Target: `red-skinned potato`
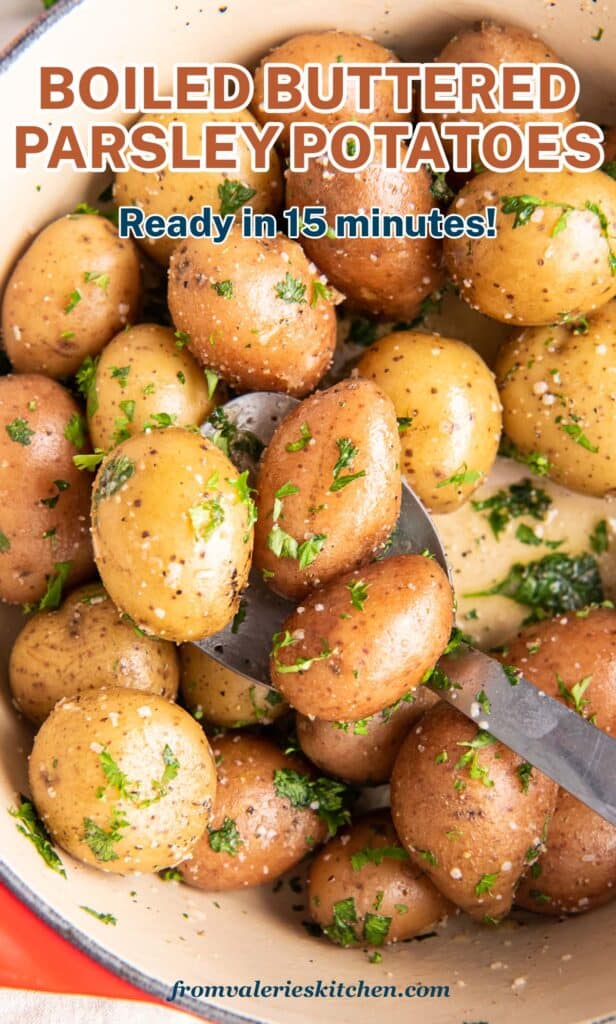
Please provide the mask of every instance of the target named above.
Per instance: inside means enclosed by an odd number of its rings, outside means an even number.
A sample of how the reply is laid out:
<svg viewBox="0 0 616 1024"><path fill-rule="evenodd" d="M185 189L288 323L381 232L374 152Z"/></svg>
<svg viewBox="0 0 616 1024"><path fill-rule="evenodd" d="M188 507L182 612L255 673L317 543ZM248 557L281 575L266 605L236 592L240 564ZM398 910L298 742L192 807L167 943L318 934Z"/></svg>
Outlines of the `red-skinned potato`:
<svg viewBox="0 0 616 1024"><path fill-rule="evenodd" d="M330 67L340 62L382 64L398 62L398 58L389 50L365 36L341 31L328 31L299 34L272 49L261 61L254 74L255 85L253 111L260 123L267 123L273 116L264 109L264 70L270 63L290 63L303 68L307 63L320 65L328 73ZM377 81L374 85L372 110L368 114L357 110L359 96L356 79L349 79L349 85L342 105L335 111L319 112L302 105L299 109L289 113L276 113L275 119L285 126L278 140L284 149L288 151L291 125L304 120L325 125L330 128L337 124L351 121L364 123L400 120L401 116L395 110L393 100L393 82L385 80Z"/></svg>
<svg viewBox="0 0 616 1024"><path fill-rule="evenodd" d="M270 390L302 397L312 390L330 365L336 341L335 295L317 269L309 261L300 245L280 234L272 239L243 238L240 227L235 227L225 243L217 245L208 239L194 239L179 243L170 262L168 300L173 322L199 364L216 371L230 384L243 391Z"/></svg>
<svg viewBox="0 0 616 1024"><path fill-rule="evenodd" d="M428 711L409 733L398 754L392 774L391 787L392 816L397 833L414 862L419 864L446 897L481 922L505 917L512 905L517 881L540 853L557 795L557 785L487 734L478 730L472 722L448 704L440 702Z"/></svg>
<svg viewBox="0 0 616 1024"><path fill-rule="evenodd" d="M314 845L323 841L327 833L325 821L307 804L293 804L285 794L284 779L296 780L296 775L302 776L300 782L309 783L314 776L313 770L302 757L286 755L270 740L242 733L214 738L212 744L217 766L218 781L217 796L209 827L180 868L184 881L192 886L210 891L220 891L258 885L272 881L299 862Z"/></svg>
<svg viewBox="0 0 616 1024"><path fill-rule="evenodd" d="M258 517L255 532L255 564L273 590L287 597L297 597L374 557L392 532L399 515L401 493L400 448L395 409L383 392L368 380L346 380L305 400L285 418L276 430L262 458L258 480Z"/></svg>
<svg viewBox="0 0 616 1024"><path fill-rule="evenodd" d="M397 836L388 811L380 811L361 818L339 835L329 841L313 860L309 873L308 896L311 916L333 942L343 946L367 945L378 946L408 939L429 929L453 908L420 869L410 861Z"/></svg>
<svg viewBox="0 0 616 1024"><path fill-rule="evenodd" d="M94 566L89 528L90 474L78 472L72 458L87 445L85 425L77 404L65 388L46 377L33 374L0 377L0 599L12 603L35 603L44 596L49 579L59 574L72 585L92 576Z"/></svg>
<svg viewBox="0 0 616 1024"><path fill-rule="evenodd" d="M438 287L442 280L440 243L432 238L411 239L380 238L352 239L325 237L319 238L302 238L302 244L307 254L346 297L350 305L369 314L395 320L412 320L420 311L422 301ZM287 206L325 206L328 225L333 228L336 216L378 207L391 214L401 215L429 213L435 203L431 190L431 175L423 169L414 172L384 170L381 164L378 150L374 161L363 170L353 173L335 170L324 157L311 161L307 171L287 171Z"/></svg>
<svg viewBox="0 0 616 1024"><path fill-rule="evenodd" d="M341 576L326 587L313 591L285 621L273 640L270 668L272 682L297 711L329 721L357 721L385 708L419 685L427 671L434 666L448 642L453 621L451 588L444 572L434 560L420 555L399 555Z"/></svg>
<svg viewBox="0 0 616 1024"><path fill-rule="evenodd" d="M351 783L362 785L379 785L388 782L398 750L411 726L439 698L431 691L421 686L406 695L393 706L359 721L326 721L297 713L296 718L296 730L298 741L305 755L322 771Z"/></svg>
<svg viewBox="0 0 616 1024"><path fill-rule="evenodd" d="M544 692L564 703L607 733L616 734L616 610L599 608L591 610L581 617L572 613L534 625L522 631L508 649L506 659ZM547 835L547 847L532 866L516 895L516 904L538 913L556 915L581 913L607 903L616 896L616 828L564 790L560 790Z"/></svg>

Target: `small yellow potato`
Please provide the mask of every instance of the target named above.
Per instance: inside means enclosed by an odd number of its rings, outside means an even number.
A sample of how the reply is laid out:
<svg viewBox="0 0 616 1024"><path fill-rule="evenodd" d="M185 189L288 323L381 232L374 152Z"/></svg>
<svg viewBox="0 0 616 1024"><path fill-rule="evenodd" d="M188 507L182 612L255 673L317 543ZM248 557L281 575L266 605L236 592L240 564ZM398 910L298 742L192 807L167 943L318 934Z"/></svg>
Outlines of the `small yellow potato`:
<svg viewBox="0 0 616 1024"><path fill-rule="evenodd" d="M119 445L102 462L94 484L92 504L92 532L96 562L105 588L116 605L142 628L154 635L181 642L213 635L230 622L239 607L240 593L247 581L252 551L254 508L246 479L214 444L197 433L173 427L135 436Z"/></svg>
<svg viewBox="0 0 616 1024"><path fill-rule="evenodd" d="M180 686L184 704L198 720L223 728L238 728L255 724L267 725L288 711L288 706L277 691L267 686L252 682L245 677L225 667L194 644L183 644L180 648L181 679Z"/></svg>
<svg viewBox="0 0 616 1024"><path fill-rule="evenodd" d="M458 340L411 331L399 331L387 335L369 348L358 364L360 375L373 381L392 399L398 417L402 454L402 470L414 491L432 512L452 512L465 502L488 474L496 457L502 427L500 402L493 374L477 353L469 346Z"/></svg>
<svg viewBox="0 0 616 1024"><path fill-rule="evenodd" d="M114 187L114 201L117 206L139 206L147 216L156 214L166 218L174 214L189 216L201 213L203 206L211 206L215 214L236 213L243 205L249 204L255 212L277 212L282 199L282 176L277 154L272 150L268 170L259 172L252 170L250 150L241 138L237 143L239 166L238 172L190 170L173 170L167 166L159 171L145 171L129 168L117 174ZM184 124L186 152L198 155L202 150L202 132L206 125L215 122L250 124L257 126L257 122L248 111L220 112L148 113L140 119L167 128L172 124ZM159 238L144 238L142 244L146 252L165 267L177 242L176 238L165 235Z"/></svg>
<svg viewBox="0 0 616 1024"><path fill-rule="evenodd" d="M187 856L209 822L216 791L216 772L212 752L201 728L187 712L161 697L120 687L83 692L58 704L37 733L29 763L29 777L34 803L53 840L77 859L103 871L121 874L153 872L176 864Z"/></svg>
<svg viewBox="0 0 616 1024"><path fill-rule="evenodd" d="M309 908L312 917L331 941L342 946L379 946L404 940L427 931L453 908L416 864L411 862L394 829L389 812L381 811L361 818L326 844L316 856L310 867L308 890Z"/></svg>
<svg viewBox="0 0 616 1024"><path fill-rule="evenodd" d="M17 264L6 287L2 307L2 331L7 353L15 371L22 373L41 373L54 378L63 378L75 373L86 356L95 356L120 328L136 319L141 302L142 287L138 251L132 241L119 238L116 228L105 218L92 214L70 214L51 223L38 234Z"/></svg>
<svg viewBox="0 0 616 1024"><path fill-rule="evenodd" d="M563 326L527 328L503 346L495 367L503 408L503 425L506 434L523 453L537 452L546 458L549 476L569 489L598 497L616 495L616 418L615 395L612 379L616 360L616 302L612 301L590 316L582 331Z"/></svg>
<svg viewBox="0 0 616 1024"><path fill-rule="evenodd" d="M106 450L135 433L167 423L180 427L200 425L206 420L213 407L214 379L210 388L203 371L175 337L171 329L154 324L141 324L118 334L106 347L100 357L88 395L88 423L93 446Z"/></svg>
<svg viewBox="0 0 616 1024"><path fill-rule="evenodd" d="M178 690L179 668L175 647L169 643L140 635L131 624L125 621L99 583L86 585L72 592L57 611L41 611L28 620L18 636L10 655L9 680L14 703L30 720L39 725L45 720L59 700L93 688L122 686L174 700Z"/></svg>

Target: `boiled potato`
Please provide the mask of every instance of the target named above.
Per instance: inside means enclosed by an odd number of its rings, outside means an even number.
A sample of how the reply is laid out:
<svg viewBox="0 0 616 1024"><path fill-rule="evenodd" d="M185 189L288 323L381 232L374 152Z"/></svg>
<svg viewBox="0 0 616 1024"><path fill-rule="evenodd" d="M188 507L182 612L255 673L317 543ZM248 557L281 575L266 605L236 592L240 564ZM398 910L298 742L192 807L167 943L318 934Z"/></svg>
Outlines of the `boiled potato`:
<svg viewBox="0 0 616 1024"><path fill-rule="evenodd" d="M452 625L452 593L446 575L434 560L420 555L399 555L341 576L324 588L313 591L283 623L281 630L273 639L270 667L272 681L291 705L302 713L330 721L362 719L384 709L418 686L427 671L434 666L448 642Z"/></svg>
<svg viewBox="0 0 616 1024"><path fill-rule="evenodd" d="M225 667L194 644L183 644L180 649L181 679L181 694L186 706L196 718L216 726L226 728L237 728L253 724L269 724L287 711L288 707L279 693L269 687L252 682L245 677Z"/></svg>
<svg viewBox="0 0 616 1024"><path fill-rule="evenodd" d="M402 469L410 485L423 502L434 512L450 512L462 505L488 474L496 457L502 427L500 402L493 375L481 358L471 347L457 340L410 331L399 331L388 335L375 343L361 359L358 368L360 374L376 383L393 401L400 424L402 455Z"/></svg>
<svg viewBox="0 0 616 1024"><path fill-rule="evenodd" d="M29 763L29 780L35 805L54 841L76 858L102 870L121 874L151 872L179 863L188 854L208 824L216 790L216 774L212 752L201 728L188 713L161 697L118 687L81 693L58 704L37 733Z"/></svg>
<svg viewBox="0 0 616 1024"><path fill-rule="evenodd" d="M168 421L177 426L202 425L213 407L213 391L202 371L188 352L181 348L171 329L154 324L141 324L117 335L102 352L88 394L88 421L90 434L95 447L107 450L129 436Z"/></svg>
<svg viewBox="0 0 616 1024"><path fill-rule="evenodd" d="M401 500L400 447L394 406L378 387L365 380L346 380L301 402L278 426L262 458L258 480L258 516L255 534L255 563L273 590L287 597L298 597L320 583L325 583L374 557L386 542L397 522Z"/></svg>
<svg viewBox="0 0 616 1024"><path fill-rule="evenodd" d="M343 103L336 111L321 112L315 111L304 104L297 111L272 114L264 110L264 68L273 63L289 63L303 68L306 64L319 65L327 76L330 66L340 62L379 64L397 62L398 58L388 49L362 35L339 31L302 33L272 49L261 61L255 72L255 87L253 103L254 114L262 124L274 119L285 127L279 138L279 142L286 152L289 147L291 124L305 120L331 128L337 124L348 122L368 123L401 120L402 116L394 109L392 81L379 80L374 84L373 109L369 112L358 111L357 106L359 95L356 80L350 79Z"/></svg>
<svg viewBox="0 0 616 1024"><path fill-rule="evenodd" d="M504 173L484 172L464 186L452 206L452 211L465 216L484 211L487 206L496 207L497 238L445 239L444 252L446 265L463 298L472 306L494 319L521 325L540 325L571 321L600 307L616 294L616 253L612 240L616 232L616 182L600 171L580 174L565 170L557 173L529 173L523 170Z"/></svg>
<svg viewBox="0 0 616 1024"><path fill-rule="evenodd" d="M320 770L349 782L361 785L378 785L388 782L397 753L413 722L421 716L425 710L438 700L437 696L424 687L417 687L413 693L409 693L393 706L370 717L356 722L338 722L326 721L297 713L296 718L296 730L298 741L303 752Z"/></svg>
<svg viewBox="0 0 616 1024"><path fill-rule="evenodd" d="M252 170L250 149L241 138L237 144L239 167L237 172L190 170L175 171L167 166L159 171L145 171L129 168L117 174L114 187L114 201L118 207L124 205L139 206L147 216L156 214L166 218L174 214L189 216L201 213L203 206L211 206L214 212L224 214L234 213L247 203L256 212L277 212L282 198L282 176L277 154L272 150L268 170L259 172ZM148 113L141 120L167 127L173 124L185 125L186 151L196 155L202 151L202 132L207 124L214 122L253 124L257 128L257 123L248 111L230 111L218 112ZM161 265L166 265L177 242L176 238L165 236L158 238L144 238L142 244L146 251Z"/></svg>
<svg viewBox="0 0 616 1024"><path fill-rule="evenodd" d="M301 238L307 254L347 298L350 305L369 314L394 319L411 320L420 312L422 302L437 288L442 279L440 242L430 237L418 239L375 238L357 239L331 238L326 235L319 239ZM328 223L333 228L336 216L378 207L390 214L400 215L429 213L435 202L431 192L431 177L427 171L408 172L382 169L378 147L373 161L363 170L353 173L335 170L326 158L314 159L306 172L287 172L287 206L324 206Z"/></svg>
<svg viewBox="0 0 616 1024"><path fill-rule="evenodd" d="M188 240L179 244L171 260L169 275L169 306L173 320L198 362L218 372L228 383L241 390L268 390L303 396L313 389L330 365L336 341L334 295L298 244L279 234L273 239L242 238L241 228L235 228L224 245L216 245L207 239Z"/></svg>
<svg viewBox="0 0 616 1024"><path fill-rule="evenodd" d="M74 374L86 356L95 356L118 330L136 318L141 300L141 277L137 249L131 241L119 238L117 231L107 219L93 214L71 214L53 222L37 235L16 266L6 287L2 308L2 332L7 353L14 368L21 373L42 373L50 377L61 378Z"/></svg>
<svg viewBox="0 0 616 1024"><path fill-rule="evenodd" d="M508 646L507 661L521 669L525 677L549 695L559 700L606 732L616 735L616 610L598 608L581 616L569 615L542 622L521 631L516 639ZM616 828L570 794L561 789L547 835L547 847L532 866L516 897L516 903L528 909L545 914L580 913L605 903L616 897Z"/></svg>
<svg viewBox="0 0 616 1024"><path fill-rule="evenodd" d="M616 159L616 126L611 126L613 127L606 128L604 134L604 148L605 164L613 164ZM613 171L610 176L614 177Z"/></svg>
<svg viewBox="0 0 616 1024"><path fill-rule="evenodd" d="M72 592L57 611L41 611L24 625L11 652L9 666L9 680L14 703L31 721L41 725L61 698L73 696L82 691L100 687L123 686L173 700L177 694L179 678L178 658L173 645L138 634L133 626L124 620L100 584L89 584Z"/></svg>
<svg viewBox="0 0 616 1024"><path fill-rule="evenodd" d="M0 599L13 603L31 603L40 601L53 579L57 585L66 580L73 584L88 578L93 572L92 548L89 531L90 480L73 465L73 456L85 447L87 436L78 405L61 385L43 376L25 374L0 377Z"/></svg>
<svg viewBox="0 0 616 1024"><path fill-rule="evenodd" d="M315 799L310 786L314 773L302 758L286 755L267 739L239 733L234 735L218 737L212 741L218 774L218 789L211 822L188 858L180 867L185 882L200 889L219 891L258 885L272 881L303 859L310 850L327 836L327 826L314 806Z"/></svg>
<svg viewBox="0 0 616 1024"><path fill-rule="evenodd" d="M448 64L471 63L477 62L499 68L502 64L534 63L539 64L560 63L559 57L537 36L520 28L509 25L498 25L486 20L457 33L440 52L436 60ZM489 112L478 109L470 113L457 114L453 113L425 113L426 119L431 120L440 128L445 124L454 124L471 121L485 127L503 121L523 128L526 123L537 121L568 125L576 120L576 111L571 109L560 112L513 112L500 110ZM477 142L472 142L473 161L479 160ZM451 142L443 138L444 148L451 154Z"/></svg>
<svg viewBox="0 0 616 1024"><path fill-rule="evenodd" d="M114 449L101 464L94 485L92 507L92 531L96 562L105 587L115 604L141 627L154 635L182 642L218 633L233 617L239 606L239 593L247 581L253 542L253 505L244 473L239 476L232 464L214 444L194 432L172 428L134 436Z"/></svg>
<svg viewBox="0 0 616 1024"><path fill-rule="evenodd" d="M538 452L547 458L551 477L568 488L582 493L602 497L616 494L616 397L612 380L616 359L616 302L609 302L589 318L583 334L564 326L528 328L503 346L496 364L496 371L503 407L504 431L523 453Z"/></svg>
<svg viewBox="0 0 616 1024"><path fill-rule="evenodd" d="M540 850L557 795L557 785L488 734L478 730L472 722L444 701L429 709L403 743L394 766L391 783L391 803L394 826L412 860L421 867L446 897L478 920L487 922L505 916L511 907L517 883L529 863L529 850Z"/></svg>
<svg viewBox="0 0 616 1024"><path fill-rule="evenodd" d="M359 945L379 946L407 939L428 930L453 908L421 870L410 861L398 838L387 811L380 811L364 817L326 844L311 864L308 889L310 914L332 941L345 947Z"/></svg>

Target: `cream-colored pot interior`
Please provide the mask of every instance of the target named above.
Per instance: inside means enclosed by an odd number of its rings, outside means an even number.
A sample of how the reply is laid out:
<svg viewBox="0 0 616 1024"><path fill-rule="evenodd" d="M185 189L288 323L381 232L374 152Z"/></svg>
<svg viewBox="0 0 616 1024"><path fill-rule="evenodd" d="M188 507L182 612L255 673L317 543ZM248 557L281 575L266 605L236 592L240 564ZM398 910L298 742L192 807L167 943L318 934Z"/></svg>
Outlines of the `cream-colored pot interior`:
<svg viewBox="0 0 616 1024"><path fill-rule="evenodd" d="M68 880L50 871L4 810L0 810L1 877L32 907L77 944L130 979L164 997L176 978L193 984L242 985L260 979L263 984L324 982L449 985L449 999L260 999L219 997L190 1007L212 1020L369 1022L382 1012L391 1023L413 1020L436 1024L488 1021L492 1024L570 1024L601 1019L616 1010L616 905L564 923L538 917L529 923L507 922L497 930L476 927L465 917L450 921L436 937L384 950L382 964L371 964L362 950L343 950L309 936L301 923L308 913L291 909L304 901L287 883L274 895L270 886L241 893L206 894L152 877L111 877L74 863L64 854ZM158 63L162 86L173 63L229 59L251 65L272 45L300 31L336 27L372 35L406 57L431 57L460 26L483 16L509 21L539 34L582 76L582 114L616 124L616 72L614 68L615 0L510 0L356 0L123 0L69 0L6 56L0 82L4 159L0 168L1 282L32 235L50 220L100 192L101 182L75 173L14 173L8 150L14 124L46 121L37 110L38 66L65 63L75 70L93 64ZM14 713L6 685L6 660L22 614L4 607L0 615L0 645L3 680L0 698L0 808L9 808L26 785L26 758L32 742L31 730ZM464 511L439 523L457 578L466 590L472 572L475 590L494 572L493 556L512 562L520 551L482 545L482 558L470 570L464 558L465 538L472 544L472 523ZM554 536L566 526L574 552L589 524L607 512L602 502L567 496L559 505ZM517 625L505 598L483 606L481 640L494 639ZM83 913L82 904L116 915L117 927L106 926ZM487 490L502 479L520 475L509 462L498 466ZM85 124L91 115L77 109L75 120ZM601 567L607 577L616 575L609 562ZM602 27L602 45L592 40Z"/></svg>

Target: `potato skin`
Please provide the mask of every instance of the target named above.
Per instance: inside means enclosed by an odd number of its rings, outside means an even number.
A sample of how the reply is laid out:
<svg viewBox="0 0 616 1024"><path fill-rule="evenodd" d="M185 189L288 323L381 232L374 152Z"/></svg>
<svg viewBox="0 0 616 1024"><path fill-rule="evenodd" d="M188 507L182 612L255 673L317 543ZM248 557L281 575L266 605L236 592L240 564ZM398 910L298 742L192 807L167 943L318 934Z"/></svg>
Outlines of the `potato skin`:
<svg viewBox="0 0 616 1024"><path fill-rule="evenodd" d="M14 269L5 291L2 308L2 330L7 353L15 370L21 373L42 373L49 377L62 378L75 373L86 355L95 356L118 330L136 318L141 302L141 276L138 252L132 241L119 238L116 230L108 220L97 215L70 214L51 223L37 235ZM67 311L75 291L80 297L73 308ZM87 281L86 275L94 275L95 279Z"/></svg>
<svg viewBox="0 0 616 1024"><path fill-rule="evenodd" d="M175 428L134 436L114 449L102 462L95 480L92 503L92 532L96 562L104 585L115 604L147 632L182 643L218 632L231 620L239 605L239 593L247 581L252 549L253 535L249 505L242 497L236 469L217 447L199 434Z"/></svg>
<svg viewBox="0 0 616 1024"><path fill-rule="evenodd" d="M305 400L286 417L276 430L261 460L257 490L258 517L255 532L255 566L266 574L268 584L278 593L291 598L301 596L316 585L327 583L344 571L359 566L377 553L390 535L398 519L401 499L400 444L394 407L384 393L370 381L345 380ZM267 542L274 523L273 515L277 490L289 483L299 490L285 497L277 526L300 542L314 536L325 537L320 550L309 565L300 570L298 559L277 556ZM339 473L342 477L362 471L365 475L332 492L334 468L340 456L339 441L351 440L359 452ZM289 451L287 446L297 444L308 427L311 437L299 451Z"/></svg>
<svg viewBox="0 0 616 1024"><path fill-rule="evenodd" d="M220 891L258 885L272 881L299 862L315 844L323 841L327 832L326 824L313 809L293 807L287 798L277 795L274 782L275 771L292 770L312 777L313 771L302 758L283 754L270 740L246 734L216 737L212 743L218 774L218 790L210 825L180 868L185 882L192 886L210 891ZM235 853L213 850L210 841L212 832L222 828L227 818L234 822L240 837Z"/></svg>
<svg viewBox="0 0 616 1024"><path fill-rule="evenodd" d="M214 402L209 398L207 382L203 372L188 352L178 347L172 329L154 324L141 324L116 335L103 351L97 366L94 382L88 394L88 423L93 445L104 450L111 448L123 434L133 435L142 431L153 415L167 412L175 426L201 425L212 410ZM119 403L134 403L131 420ZM118 376L118 368L129 372Z"/></svg>
<svg viewBox="0 0 616 1024"><path fill-rule="evenodd" d="M568 690L583 679L591 677L582 697L582 713L604 731L612 735L616 734L616 610L592 609L585 618L569 615L541 622L521 631L508 650L507 661L521 669L527 679L551 696L570 706L559 690L558 676ZM516 896L516 904L535 912L550 915L581 913L607 903L616 896L616 828L561 788L547 834L547 848L522 884Z"/></svg>
<svg viewBox="0 0 616 1024"><path fill-rule="evenodd" d="M233 229L225 245L216 245L208 239L189 239L178 245L170 262L168 300L173 321L177 328L189 335L188 347L199 363L216 371L230 384L242 391L266 390L282 392L301 397L313 389L330 365L336 341L336 321L332 291L323 296L314 291L315 284L325 287L318 271L309 262L299 244L279 234L273 239L242 238L240 227ZM298 299L282 298L279 293L289 282L288 274L298 288ZM231 295L217 294L216 284L233 288Z"/></svg>
<svg viewBox="0 0 616 1024"><path fill-rule="evenodd" d="M180 646L181 692L184 703L194 716L203 721L224 728L238 728L255 724L267 725L288 711L288 706L276 691L266 686L255 683L222 665L192 643Z"/></svg>
<svg viewBox="0 0 616 1024"><path fill-rule="evenodd" d="M434 512L451 512L464 503L487 475L496 457L502 427L499 398L493 375L481 358L470 346L451 338L437 337L413 331L400 331L385 336L369 348L358 364L359 373L377 384L392 399L398 417L410 417L411 423L401 431L402 469L410 485L423 502ZM464 472L464 467L482 475L468 482L444 484L451 477Z"/></svg>
<svg viewBox="0 0 616 1024"><path fill-rule="evenodd" d="M495 365L503 408L503 424L508 437L524 452L538 451L549 459L549 476L573 491L596 496L616 494L616 420L611 375L616 362L616 302L612 301L604 306L588 319L588 333L576 334L565 326L528 328L503 345ZM593 451L581 444L567 430L582 430Z"/></svg>
<svg viewBox="0 0 616 1024"><path fill-rule="evenodd" d="M203 206L211 206L215 213L222 212L221 197L218 190L225 187L225 181L238 182L256 192L248 201L255 212L277 212L282 199L282 179L279 161L276 152L272 151L268 171L256 172L251 169L250 150L240 141L238 145L239 167L238 172L202 171L173 171L168 166L159 171L142 171L130 168L117 174L114 187L114 201L116 205L136 205L142 208L146 216L156 214L166 217L176 214L191 215L200 214ZM172 122L185 124L187 152L200 153L202 130L205 124L218 121L249 123L256 126L256 121L248 111L228 112L219 113L174 112L145 114L141 120L168 127ZM178 240L167 236L155 239L143 239L142 244L146 252L161 265L166 266Z"/></svg>
<svg viewBox="0 0 616 1024"><path fill-rule="evenodd" d="M434 561L419 555L400 555L343 575L326 587L313 591L283 623L279 639L291 637L293 641L277 647L275 640L270 662L271 681L297 711L329 721L357 721L385 708L419 685L426 671L435 665L449 639L452 623L452 592L445 573ZM349 586L360 581L367 586L367 595L362 612L353 606ZM305 671L292 668L301 658L316 659Z"/></svg>
<svg viewBox="0 0 616 1024"><path fill-rule="evenodd" d="M304 754L322 771L351 783L362 785L379 785L388 782L398 750L411 726L439 698L429 690L421 686L416 688L409 701L404 701L390 713L380 712L361 722L329 722L296 713L296 731L298 740Z"/></svg>
<svg viewBox="0 0 616 1024"><path fill-rule="evenodd" d="M531 847L540 848L547 820L555 808L557 785L533 768L526 793L517 772L524 760L500 743L494 742L475 751L480 769L487 769L493 787L486 786L481 778L472 779L468 765L456 767L461 756L472 751L466 744L475 740L478 731L472 722L448 704L441 701L425 714L403 743L394 766L391 783L391 803L394 826L412 860L422 867L442 893L477 920L504 917L511 907L517 881L526 869L528 852ZM487 875L496 875L485 892ZM455 788L456 779L464 788ZM483 878L484 886L475 891Z"/></svg>
<svg viewBox="0 0 616 1024"><path fill-rule="evenodd" d="M91 480L74 466L72 458L79 451L64 433L72 417L79 414L79 406L59 383L39 375L25 374L0 377L0 530L4 537L0 554L0 599L12 603L35 603L42 598L57 563L71 561L68 583L77 584L92 575L94 566L89 529L89 508ZM22 425L21 442L10 437L9 430L14 433Z"/></svg>
<svg viewBox="0 0 616 1024"><path fill-rule="evenodd" d="M478 62L498 68L505 63L557 63L561 60L541 39L518 27L484 21L457 33L446 45L435 60L439 62L454 63ZM573 123L577 116L575 110L556 112L486 112L478 110L468 115L426 113L423 117L434 122L440 129L443 124L455 124L465 119L486 126L499 121L505 121L523 128L526 123L537 121L559 122L564 125ZM472 143L473 160L479 160L477 142ZM451 152L451 142L443 138L443 144L447 152Z"/></svg>
<svg viewBox="0 0 616 1024"><path fill-rule="evenodd" d="M444 243L445 264L462 297L473 307L497 320L520 325L554 324L566 317L573 320L600 307L616 294L616 275L610 271L610 250L597 215L584 207L586 202L596 203L606 218L610 237L616 233L616 182L599 170L582 174L565 170L551 173L530 173L520 170L510 173L484 172L465 185L450 209L465 216L495 205L497 237L473 240L469 246L466 239L446 239ZM550 207L539 207L527 222L514 228L515 214L502 212L501 205L504 197L529 195L557 205ZM563 229L553 233L563 209L559 204L572 206Z"/></svg>
<svg viewBox="0 0 616 1024"><path fill-rule="evenodd" d="M440 242L432 238L416 239L375 238L365 239L324 238L316 239L302 238L302 244L307 254L346 297L350 305L369 314L390 319L412 319L419 313L422 301L438 287L442 280ZM426 171L409 172L382 169L378 155L375 161L359 172L349 173L332 169L326 157L313 161L306 172L287 171L286 206L325 206L328 224L333 227L336 216L379 207L388 213L399 215L429 213L435 202L430 191L431 179Z"/></svg>
<svg viewBox="0 0 616 1024"><path fill-rule="evenodd" d="M356 84L351 82L341 109L330 112L316 112L304 106L291 113L268 113L263 109L264 91L264 67L271 63L289 63L304 67L307 63L318 64L326 69L331 65L341 61L356 63L397 63L398 59L392 51L361 35L338 31L301 33L273 48L261 61L254 74L255 88L252 109L254 114L261 123L266 123L274 117L277 122L282 122L284 129L278 140L284 150L288 152L291 124L305 120L331 127L339 123L350 122L366 123L400 120L401 115L397 114L394 108L392 82L376 81L374 89L374 108L371 112L363 113L357 110L358 92Z"/></svg>
<svg viewBox="0 0 616 1024"><path fill-rule="evenodd" d="M358 941L341 944L368 944L363 931L366 917L374 914L377 906L379 915L391 919L384 942L388 944L410 938L430 928L453 908L418 867L410 861L385 856L379 865L370 861L358 869L353 868L352 857L365 849L396 848L403 852L388 811L381 811L361 818L327 843L314 859L310 868L308 887L309 908L312 918L324 929L334 922L334 903L352 898L358 922L351 927Z"/></svg>
<svg viewBox="0 0 616 1024"><path fill-rule="evenodd" d="M202 730L186 711L160 697L118 687L81 693L58 704L36 736L29 762L29 780L35 804L53 839L76 858L103 871L124 874L155 871L178 863L187 855L207 825L216 791L216 775L212 752ZM103 769L106 754L125 775L124 789L120 789ZM96 843L97 828L108 834L102 847Z"/></svg>
<svg viewBox="0 0 616 1024"><path fill-rule="evenodd" d="M96 583L86 585L72 592L57 611L39 612L26 622L11 652L9 666L9 680L15 705L35 724L41 724L61 698L73 696L82 691L101 687L122 686L174 700L178 690L179 676L178 658L173 645L138 635L133 627L122 618L101 585Z"/></svg>

